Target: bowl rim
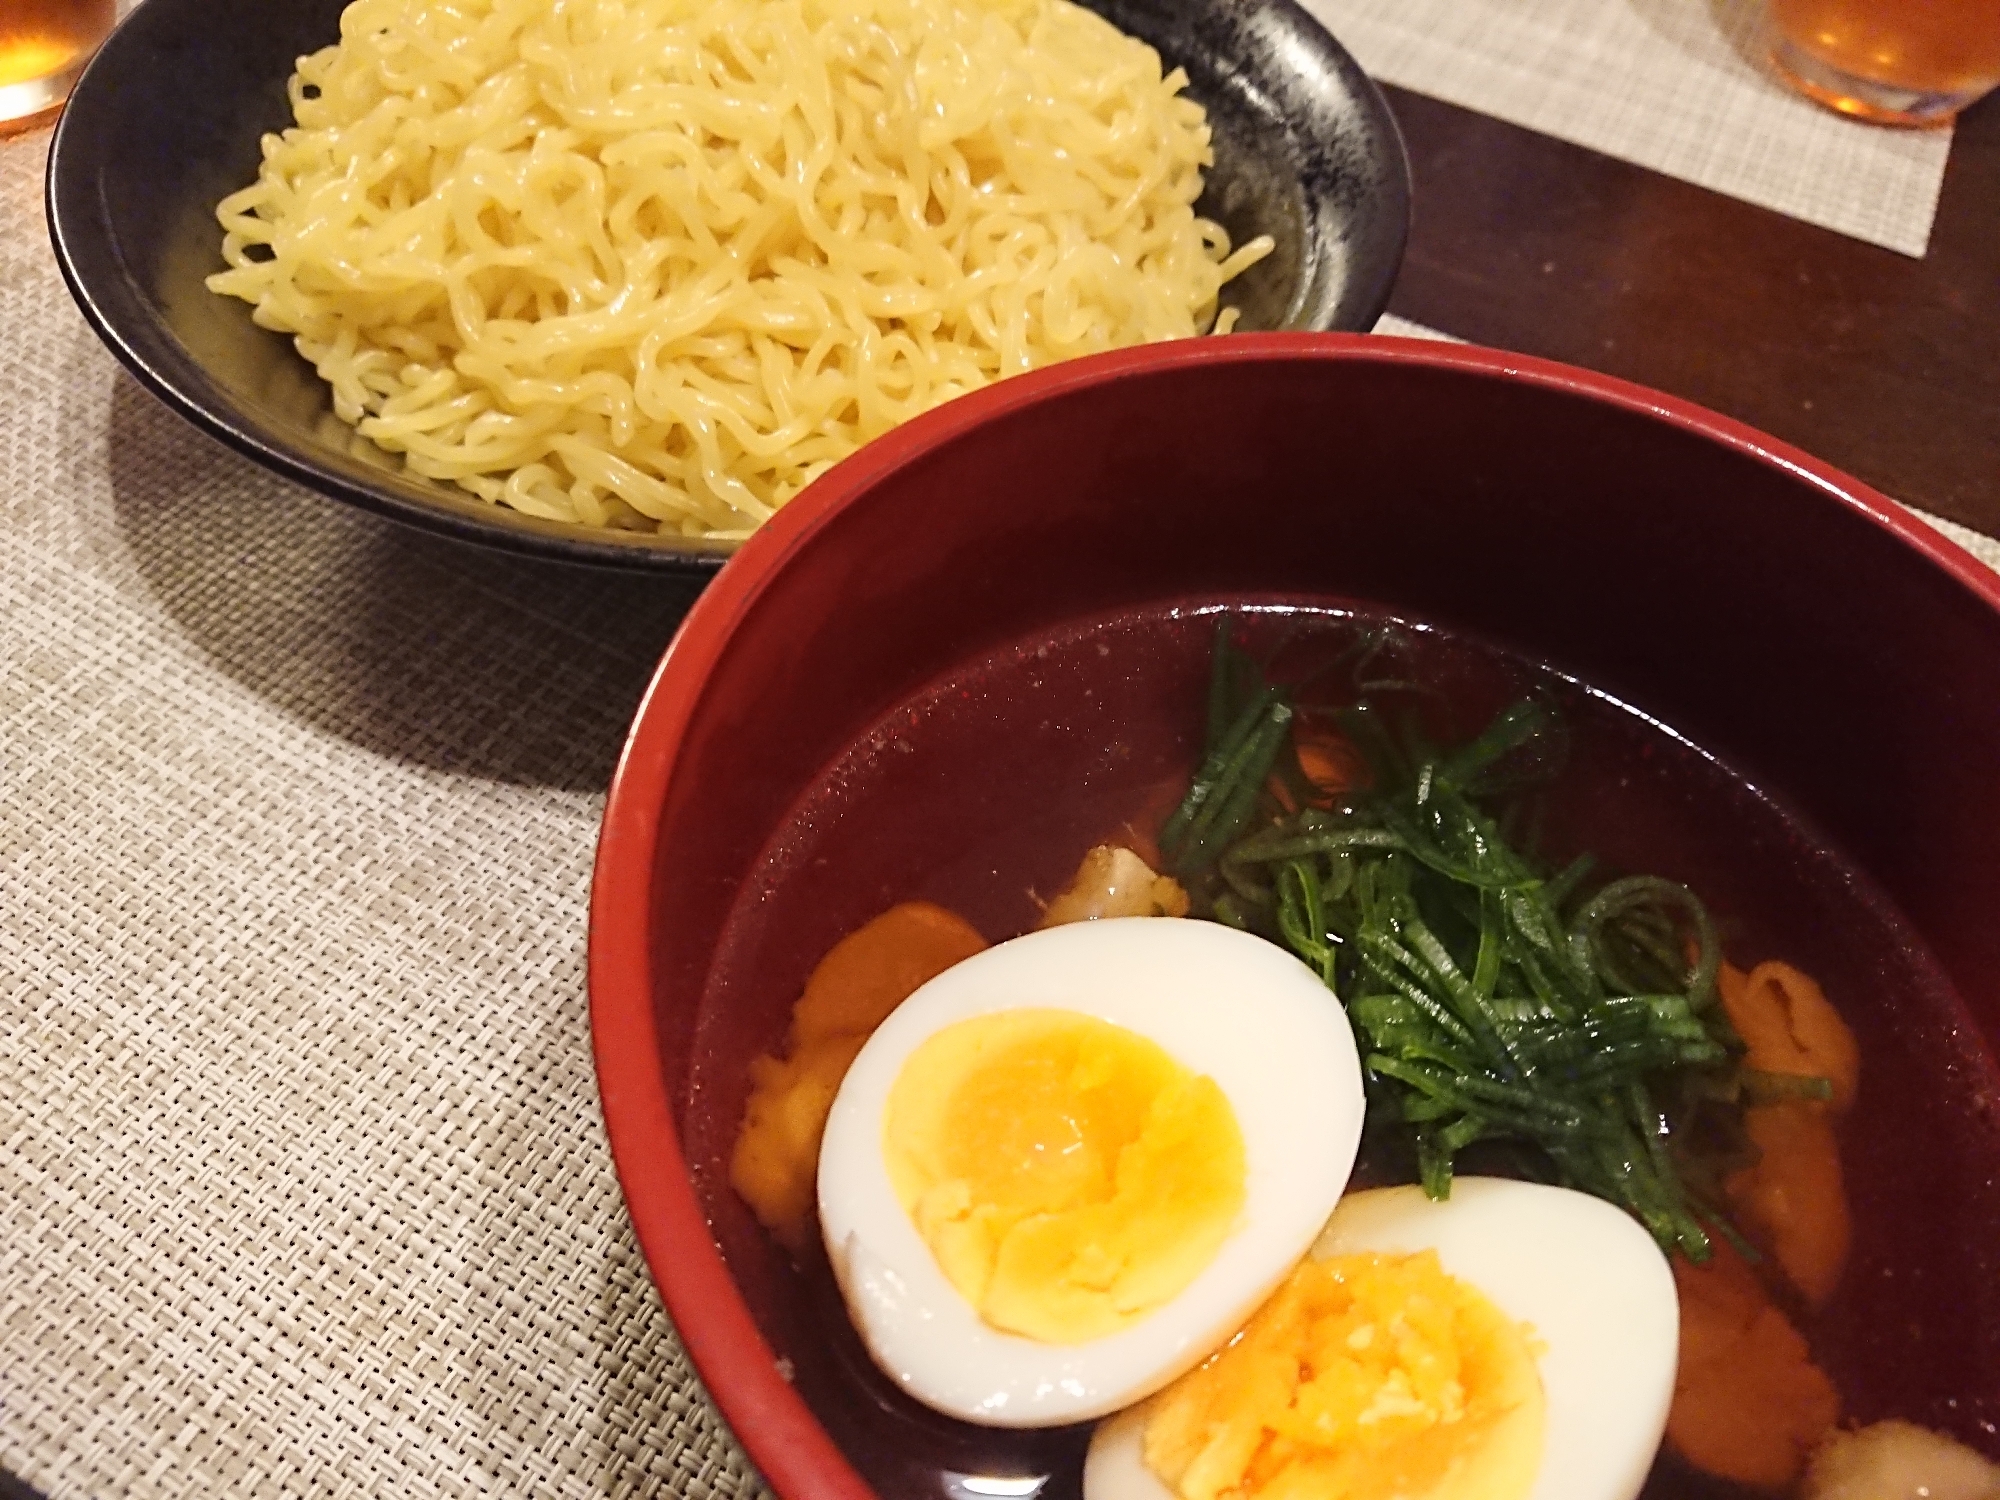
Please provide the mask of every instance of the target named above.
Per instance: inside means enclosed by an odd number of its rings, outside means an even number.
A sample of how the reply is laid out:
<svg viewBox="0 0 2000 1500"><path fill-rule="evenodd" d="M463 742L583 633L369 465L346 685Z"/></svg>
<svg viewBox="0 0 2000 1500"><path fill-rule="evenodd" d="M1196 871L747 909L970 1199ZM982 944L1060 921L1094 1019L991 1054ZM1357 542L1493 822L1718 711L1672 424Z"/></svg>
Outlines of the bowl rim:
<svg viewBox="0 0 2000 1500"><path fill-rule="evenodd" d="M1680 429L1793 475L1910 548L2000 614L2000 576L1948 537L1859 480L1742 423L1665 393L1571 366L1472 345L1371 335L1278 333L1156 345L1092 356L1006 380L924 414L868 446L804 491L749 541L696 602L664 654L639 708L608 793L591 889L588 952L589 1011L600 1100L615 1167L641 1251L692 1362L738 1439L779 1496L880 1500L788 1382L736 1288L694 1193L657 1058L649 888L658 848L656 817L687 729L727 642L773 581L846 506L891 474L987 421L1139 373L1207 365L1255 365L1304 360L1437 368L1584 397Z"/></svg>
<svg viewBox="0 0 2000 1500"><path fill-rule="evenodd" d="M439 480L424 490L401 468L384 468L380 484L359 480L243 409L178 335L168 328L134 278L113 223L103 176L110 140L121 119L119 80L146 48L207 0L157 0L126 15L85 66L56 122L44 174L45 215L53 255L66 286L93 332L144 389L192 425L260 466L319 495L417 529L502 552L625 571L661 572L701 579L713 577L744 543L658 533L620 532L554 521L486 503ZM1382 211L1395 222L1396 250L1383 277L1361 302L1364 327L1373 325L1387 305L1408 247L1412 185L1406 142L1387 98L1337 36L1297 0L1262 0L1274 9L1301 17L1323 35L1337 72L1354 91L1371 130L1381 137L1388 186Z"/></svg>

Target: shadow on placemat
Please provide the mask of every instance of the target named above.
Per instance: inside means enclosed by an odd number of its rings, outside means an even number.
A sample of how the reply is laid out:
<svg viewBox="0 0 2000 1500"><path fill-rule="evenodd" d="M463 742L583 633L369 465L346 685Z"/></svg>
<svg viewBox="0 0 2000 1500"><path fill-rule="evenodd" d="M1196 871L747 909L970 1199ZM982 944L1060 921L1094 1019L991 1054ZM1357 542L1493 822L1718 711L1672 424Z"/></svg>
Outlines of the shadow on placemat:
<svg viewBox="0 0 2000 1500"><path fill-rule="evenodd" d="M501 781L590 790L606 785L632 712L661 652L698 590L693 585L648 576L589 570L495 553L419 533L355 511L269 475L190 427L121 372L112 396L109 458L117 524L141 575L176 625L235 682L304 722L385 756Z"/></svg>
<svg viewBox="0 0 2000 1500"><path fill-rule="evenodd" d="M1716 35L1754 70L1782 89L1765 51L1763 7L1758 0L1705 0L1705 4L1691 5L1688 0L1627 0L1627 5L1659 35L1663 44L1675 47L1702 62L1712 55L1705 36L1692 46L1689 40L1689 26L1712 26Z"/></svg>

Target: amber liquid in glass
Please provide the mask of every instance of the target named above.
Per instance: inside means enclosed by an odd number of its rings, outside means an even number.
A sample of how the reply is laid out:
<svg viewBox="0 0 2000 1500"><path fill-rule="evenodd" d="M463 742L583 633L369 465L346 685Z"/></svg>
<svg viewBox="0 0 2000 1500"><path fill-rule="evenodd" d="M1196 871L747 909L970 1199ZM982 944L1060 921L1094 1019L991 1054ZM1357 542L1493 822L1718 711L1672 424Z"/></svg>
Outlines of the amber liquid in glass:
<svg viewBox="0 0 2000 1500"><path fill-rule="evenodd" d="M1771 0L1771 16L1780 38L1836 74L1912 95L1968 102L2000 83L2000 0ZM1865 116L1879 113L1872 102L1880 97L1874 90L1858 89L1850 100L1825 97L1824 75L1799 79L1823 101Z"/></svg>
<svg viewBox="0 0 2000 1500"><path fill-rule="evenodd" d="M116 23L116 0L0 0L0 134L41 120L61 104L81 67Z"/></svg>

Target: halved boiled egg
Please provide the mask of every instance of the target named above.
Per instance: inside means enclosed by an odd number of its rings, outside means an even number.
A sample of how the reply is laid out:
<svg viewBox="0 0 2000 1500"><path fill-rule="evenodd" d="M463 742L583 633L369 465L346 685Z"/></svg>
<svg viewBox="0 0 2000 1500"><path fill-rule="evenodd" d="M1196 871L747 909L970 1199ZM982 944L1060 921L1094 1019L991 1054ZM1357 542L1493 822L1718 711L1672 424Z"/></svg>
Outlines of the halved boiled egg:
<svg viewBox="0 0 2000 1500"><path fill-rule="evenodd" d="M997 1426L1046 1426L1096 1417L1144 1397L1207 1356L1243 1322L1312 1244L1348 1180L1365 1110L1358 1056L1344 1012L1313 972L1273 944L1214 923L1140 916L1049 928L978 953L927 982L882 1023L848 1069L830 1113L819 1159L818 1193L825 1244L854 1322L875 1361L915 1399L962 1419Z"/></svg>
<svg viewBox="0 0 2000 1500"><path fill-rule="evenodd" d="M1459 1178L1446 1202L1433 1202L1416 1186L1371 1190L1344 1198L1305 1262L1225 1350L1150 1400L1099 1425L1083 1475L1085 1500L1268 1500L1305 1495L1346 1500L1629 1500L1639 1493L1661 1441L1677 1363L1678 1304L1667 1259L1637 1222L1602 1200L1569 1190L1501 1179Z"/></svg>

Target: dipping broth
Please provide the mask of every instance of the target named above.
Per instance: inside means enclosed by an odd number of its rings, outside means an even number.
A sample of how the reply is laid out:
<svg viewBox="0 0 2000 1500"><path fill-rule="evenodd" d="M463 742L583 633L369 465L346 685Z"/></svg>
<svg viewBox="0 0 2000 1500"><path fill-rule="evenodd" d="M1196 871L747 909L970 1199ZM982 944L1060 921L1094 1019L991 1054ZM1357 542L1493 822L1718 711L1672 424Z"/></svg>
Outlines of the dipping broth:
<svg viewBox="0 0 2000 1500"><path fill-rule="evenodd" d="M1855 1240L1840 1288L1822 1312L1800 1324L1854 1422L1900 1417L2000 1456L2000 1076L1960 998L1880 891L1772 795L1664 726L1588 687L1469 638L1321 600L1195 599L1071 623L971 661L898 705L827 767L785 818L741 892L721 939L695 1028L689 1085L708 1102L688 1115L687 1160L724 1255L788 1373L836 1441L883 1496L1077 1497L1089 1426L1010 1432L951 1422L897 1392L863 1350L817 1246L795 1267L730 1188L727 1167L747 1092L746 1059L777 1044L808 973L836 941L897 902L924 898L960 914L994 942L1031 930L1091 846L1150 834L1178 799L1199 753L1216 613L1228 606L1236 640L1294 681L1372 632L1395 631L1402 665L1424 686L1426 729L1447 745L1471 735L1529 690L1557 706L1569 728L1568 764L1545 796L1533 849L1552 867L1589 850L1607 873L1643 871L1687 883L1707 904L1733 963L1780 958L1814 975L1854 1033L1862 1055L1861 1090L1840 1137ZM1689 1471L1664 1452L1645 1493L1662 1498L1752 1493Z"/></svg>

